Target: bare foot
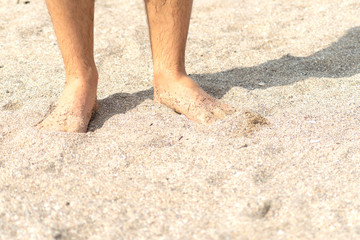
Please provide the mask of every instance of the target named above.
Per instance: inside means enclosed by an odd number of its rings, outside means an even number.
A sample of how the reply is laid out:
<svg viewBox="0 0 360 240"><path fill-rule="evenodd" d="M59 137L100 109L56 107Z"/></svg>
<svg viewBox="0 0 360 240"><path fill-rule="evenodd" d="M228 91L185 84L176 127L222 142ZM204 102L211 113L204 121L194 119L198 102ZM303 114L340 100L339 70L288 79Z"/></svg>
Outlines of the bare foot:
<svg viewBox="0 0 360 240"><path fill-rule="evenodd" d="M42 122L38 124L38 129L44 129L58 131L69 132L73 132L86 133L90 119L92 115L97 109L96 86L88 86L79 82L75 81L70 84L66 85L61 97L60 98L56 107Z"/></svg>
<svg viewBox="0 0 360 240"><path fill-rule="evenodd" d="M154 100L166 105L177 112L183 114L191 120L206 124L210 124L235 112L234 108L226 104L221 102L208 94L197 84L190 78L183 74L176 76L156 76L154 79Z"/></svg>

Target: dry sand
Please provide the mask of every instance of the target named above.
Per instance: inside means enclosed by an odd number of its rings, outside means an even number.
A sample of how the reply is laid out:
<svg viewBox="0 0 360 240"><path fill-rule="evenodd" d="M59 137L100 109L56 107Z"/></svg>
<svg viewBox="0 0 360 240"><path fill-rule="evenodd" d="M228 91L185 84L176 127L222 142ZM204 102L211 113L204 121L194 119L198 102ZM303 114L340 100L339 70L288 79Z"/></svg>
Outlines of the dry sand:
<svg viewBox="0 0 360 240"><path fill-rule="evenodd" d="M360 37L360 3L356 0L298 0L294 1L280 0L195 0L187 50L187 70L207 91L238 109L236 114L211 126L201 126L152 101L152 65L143 1L107 0L97 1L95 55L100 74L99 96L101 109L91 123L87 134L70 134L39 131L33 126L44 117L59 98L64 81L62 60L44 1L31 1L0 0L0 239L53 239L57 240L82 239L360 239Z"/></svg>

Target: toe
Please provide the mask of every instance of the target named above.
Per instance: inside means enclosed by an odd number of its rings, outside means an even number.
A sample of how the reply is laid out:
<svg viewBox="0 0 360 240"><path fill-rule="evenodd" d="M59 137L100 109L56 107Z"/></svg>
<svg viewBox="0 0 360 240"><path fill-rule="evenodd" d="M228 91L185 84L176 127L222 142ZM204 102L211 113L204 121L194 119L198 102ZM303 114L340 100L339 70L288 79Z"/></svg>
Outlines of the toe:
<svg viewBox="0 0 360 240"><path fill-rule="evenodd" d="M226 111L224 111L224 109L220 106L214 106L214 107L211 112L218 118L221 119L225 118L227 115Z"/></svg>
<svg viewBox="0 0 360 240"><path fill-rule="evenodd" d="M214 123L218 120L220 119L213 113L207 111L205 112L204 112L198 115L196 121L201 122L199 123L207 124L209 125Z"/></svg>
<svg viewBox="0 0 360 240"><path fill-rule="evenodd" d="M235 108L228 104L221 102L220 101L221 107L226 114L226 115L230 115L234 113L235 113L236 109L235 111Z"/></svg>
<svg viewBox="0 0 360 240"><path fill-rule="evenodd" d="M229 115L233 114L235 111L235 109L231 106L227 104L220 102L222 101L217 101L214 105L212 109L213 114L219 118L222 119Z"/></svg>

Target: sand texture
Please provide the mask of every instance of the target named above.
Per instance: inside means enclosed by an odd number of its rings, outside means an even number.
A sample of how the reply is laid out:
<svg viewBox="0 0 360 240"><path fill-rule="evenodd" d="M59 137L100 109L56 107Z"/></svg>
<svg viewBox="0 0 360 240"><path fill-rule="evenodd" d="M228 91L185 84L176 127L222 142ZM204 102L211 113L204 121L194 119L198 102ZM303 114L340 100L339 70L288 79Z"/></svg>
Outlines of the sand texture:
<svg viewBox="0 0 360 240"><path fill-rule="evenodd" d="M209 126L199 125L153 101L151 55L143 1L106 0L96 1L95 55L100 77L98 93L100 110L91 122L87 134L70 134L36 130L34 126L46 116L56 103L64 86L63 64L49 16L44 1L0 0L0 240L18 240L52 239L57 240L172 239L360 239L360 3L356 0L272 0L195 0L188 40L186 61L188 73L208 92L237 109L235 115Z"/></svg>

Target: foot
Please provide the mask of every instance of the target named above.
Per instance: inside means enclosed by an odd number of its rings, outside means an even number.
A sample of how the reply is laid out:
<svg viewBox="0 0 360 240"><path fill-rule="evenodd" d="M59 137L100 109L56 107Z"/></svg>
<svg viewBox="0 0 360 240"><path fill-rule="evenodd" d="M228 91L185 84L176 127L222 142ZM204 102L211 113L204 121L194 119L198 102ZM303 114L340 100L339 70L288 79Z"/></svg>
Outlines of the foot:
<svg viewBox="0 0 360 240"><path fill-rule="evenodd" d="M88 84L83 84L78 81L73 81L70 83L66 84L65 88L62 94L56 107L49 116L45 118L42 122L38 124L38 129L44 129L57 131L86 133L90 119L92 115L98 108L96 94L96 84L91 86Z"/></svg>
<svg viewBox="0 0 360 240"><path fill-rule="evenodd" d="M178 74L180 75L156 76L154 79L154 100L168 106L176 112L183 114L190 119L205 124L210 124L235 112L234 108L226 104L221 102L208 94L193 80L184 74Z"/></svg>

